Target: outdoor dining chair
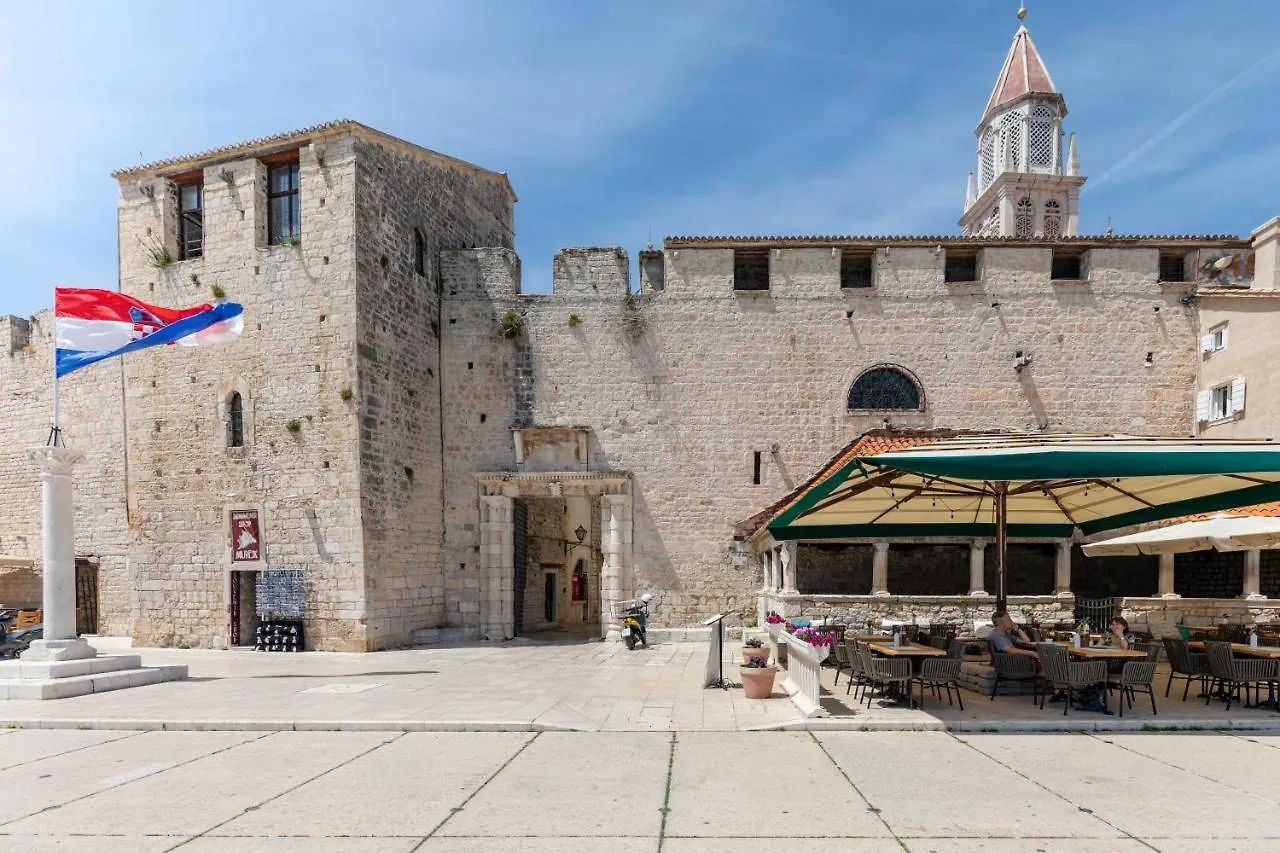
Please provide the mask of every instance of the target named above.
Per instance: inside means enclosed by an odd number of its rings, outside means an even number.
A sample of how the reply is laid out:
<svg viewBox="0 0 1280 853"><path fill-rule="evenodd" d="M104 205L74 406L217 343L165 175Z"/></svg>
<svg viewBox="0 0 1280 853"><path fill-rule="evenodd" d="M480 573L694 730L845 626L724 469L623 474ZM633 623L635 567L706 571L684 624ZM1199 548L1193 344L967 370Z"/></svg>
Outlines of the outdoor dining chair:
<svg viewBox="0 0 1280 853"><path fill-rule="evenodd" d="M965 653L966 643L960 640L952 639L947 646L947 659L963 660Z"/></svg>
<svg viewBox="0 0 1280 853"><path fill-rule="evenodd" d="M1104 704L1107 679L1107 667L1104 661L1083 662L1077 663L1070 662L1066 646L1059 644L1043 644L1038 647L1041 658L1044 678L1051 689L1045 692L1060 691L1066 694L1064 704L1064 717L1068 712L1069 708L1077 694L1091 687L1098 686L1103 690ZM1043 710L1046 696L1041 694L1039 707Z"/></svg>
<svg viewBox="0 0 1280 853"><path fill-rule="evenodd" d="M1135 692L1143 692L1150 697L1153 715L1158 715L1154 698L1153 684L1155 676L1156 663L1149 659L1145 661L1126 661L1119 675L1108 683L1108 687L1117 689L1120 693L1120 716L1124 717L1126 698L1129 706L1132 710Z"/></svg>
<svg viewBox="0 0 1280 853"><path fill-rule="evenodd" d="M1206 654L1190 653L1186 640L1164 637L1163 642L1170 667L1169 677L1166 686L1166 697L1168 697L1172 683L1176 678L1185 680L1183 701L1186 701L1190 683L1197 680L1200 684L1201 692L1207 692L1206 681L1211 675Z"/></svg>
<svg viewBox="0 0 1280 853"><path fill-rule="evenodd" d="M990 697L993 701L1002 681L1013 681L1024 685L1028 683L1032 685L1033 704L1038 700L1040 677L1033 658L1023 655L1000 653L989 639L988 646L995 677Z"/></svg>
<svg viewBox="0 0 1280 853"><path fill-rule="evenodd" d="M863 697L869 708L872 697L870 687L874 686L881 690L883 695L895 688L910 701L911 695L911 684L913 677L910 660L906 658L895 658L887 659L875 657L864 644L859 651L867 677L868 685L864 688Z"/></svg>
<svg viewBox="0 0 1280 853"><path fill-rule="evenodd" d="M836 670L833 686L837 686L842 669L851 668L851 659L848 648L846 644L841 636L837 636L832 646L833 654L834 666ZM849 677L852 678L852 671Z"/></svg>
<svg viewBox="0 0 1280 853"><path fill-rule="evenodd" d="M850 671L846 687L846 696L852 691L855 699L859 697L859 691L865 689L868 675L863 664L861 653L862 644L855 639L847 639L844 644L850 665Z"/></svg>
<svg viewBox="0 0 1280 853"><path fill-rule="evenodd" d="M964 711L959 682L961 660L949 658L928 658L923 661L919 672L915 680L920 684L920 696L919 707L923 709L926 689L931 689L940 700L940 690L945 688L948 704L952 704L951 691L955 690L960 710Z"/></svg>
<svg viewBox="0 0 1280 853"><path fill-rule="evenodd" d="M1255 703L1261 686L1265 684L1271 690L1280 676L1276 673L1280 662L1273 660L1240 660L1233 657L1231 643L1206 641L1205 646L1210 671L1215 683L1225 695L1229 712L1234 696L1238 701L1242 687L1245 692L1245 703L1249 701L1249 691L1253 689ZM1212 701L1215 690L1210 690L1206 705Z"/></svg>

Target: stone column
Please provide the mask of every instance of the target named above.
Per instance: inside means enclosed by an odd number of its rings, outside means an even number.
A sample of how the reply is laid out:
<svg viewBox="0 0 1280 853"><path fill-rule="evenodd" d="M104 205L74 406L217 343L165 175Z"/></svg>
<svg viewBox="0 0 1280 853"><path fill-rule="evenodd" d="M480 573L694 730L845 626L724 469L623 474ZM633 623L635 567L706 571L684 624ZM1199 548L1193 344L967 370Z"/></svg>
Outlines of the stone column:
<svg viewBox="0 0 1280 853"><path fill-rule="evenodd" d="M1071 595L1071 565L1072 543L1068 541L1059 541L1057 545L1055 556L1055 596L1066 597Z"/></svg>
<svg viewBox="0 0 1280 853"><path fill-rule="evenodd" d="M491 640L508 639L514 635L514 498L499 496L481 496L481 523L480 530L482 566L484 585L481 591L481 634Z"/></svg>
<svg viewBox="0 0 1280 853"><path fill-rule="evenodd" d="M627 512L629 499L627 495L602 495L601 500L601 518L603 565L600 587L602 622L602 635L609 639L619 639L617 622L611 617L612 603L633 598L627 557L631 543Z"/></svg>
<svg viewBox="0 0 1280 853"><path fill-rule="evenodd" d="M1174 572L1175 554L1160 554L1159 562L1158 596L1166 598L1180 598L1175 592L1175 577Z"/></svg>
<svg viewBox="0 0 1280 853"><path fill-rule="evenodd" d="M1260 592L1260 550L1254 549L1245 552L1244 559L1243 588L1242 598L1249 600L1254 600L1266 598Z"/></svg>
<svg viewBox="0 0 1280 853"><path fill-rule="evenodd" d="M985 548L987 543L983 540L974 540L970 546L970 589L969 596L974 597L987 597L988 593L985 589Z"/></svg>
<svg viewBox="0 0 1280 853"><path fill-rule="evenodd" d="M96 650L76 634L74 515L74 493L72 466L83 459L83 453L60 446L47 446L30 450L29 455L40 469L42 482L43 596L43 639L34 641L20 656L23 661L60 661L96 657Z"/></svg>
<svg viewBox="0 0 1280 853"><path fill-rule="evenodd" d="M797 581L797 545L793 540L781 544L777 552L782 571L782 586L781 593L786 594L798 594Z"/></svg>
<svg viewBox="0 0 1280 853"><path fill-rule="evenodd" d="M872 581L871 595L876 596L886 596L890 595L888 587L888 564L889 542L875 542L873 546Z"/></svg>

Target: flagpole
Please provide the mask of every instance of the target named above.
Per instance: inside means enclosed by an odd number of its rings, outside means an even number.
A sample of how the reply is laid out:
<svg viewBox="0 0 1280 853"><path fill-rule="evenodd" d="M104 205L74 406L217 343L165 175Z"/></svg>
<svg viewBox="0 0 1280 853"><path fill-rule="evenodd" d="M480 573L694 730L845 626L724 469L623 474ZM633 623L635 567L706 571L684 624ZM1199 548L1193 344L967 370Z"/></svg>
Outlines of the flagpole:
<svg viewBox="0 0 1280 853"><path fill-rule="evenodd" d="M52 391L52 420L50 432L47 441L47 446L62 446L62 441L60 431L60 418L59 379L57 365L57 336L55 327L55 335L53 359L54 363L54 373ZM57 308L57 287L54 291L55 315Z"/></svg>

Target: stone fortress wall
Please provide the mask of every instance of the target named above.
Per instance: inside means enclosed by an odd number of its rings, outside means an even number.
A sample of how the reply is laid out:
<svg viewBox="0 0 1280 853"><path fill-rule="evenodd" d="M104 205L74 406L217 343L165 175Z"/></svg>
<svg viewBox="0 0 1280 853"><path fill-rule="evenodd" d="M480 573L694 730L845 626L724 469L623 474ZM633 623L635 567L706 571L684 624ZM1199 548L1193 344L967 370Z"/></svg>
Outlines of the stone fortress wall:
<svg viewBox="0 0 1280 853"><path fill-rule="evenodd" d="M549 426L585 425L591 429L590 468L629 471L634 481L634 591L658 592L657 624L688 624L727 608L752 613L760 568L733 537L733 526L798 485L858 432L882 426L886 413L850 413L846 406L850 386L863 370L885 362L903 367L918 377L927 403L923 412L891 412L894 427L1187 434L1191 429L1198 332L1194 309L1179 302L1188 285L1158 283L1158 247L1137 241L1099 239L1085 247L1085 279L1068 282L1050 280L1051 245L990 243L981 251L979 282L961 285L943 283L945 247L976 245L943 238L940 246L881 244L875 253L873 287L840 289L840 248L769 243L770 290L750 293L733 290L733 250L670 239L661 260L646 254L643 292L632 293L627 255L618 248L565 249L555 258L552 293L522 295L515 256L492 249L449 252L442 261L445 290L445 374L466 386L445 397L447 528L453 563L479 543L477 510L468 470L513 470L511 438L503 417ZM513 341L499 338L495 320L511 309L523 316L524 332ZM1031 351L1032 364L1015 371L1015 350ZM461 569L459 607L466 608L467 575ZM517 374L523 364L532 369L532 384ZM756 453L760 453L760 483L754 483ZM1230 243L1206 239L1203 250ZM1193 258L1202 246L1185 244Z"/></svg>

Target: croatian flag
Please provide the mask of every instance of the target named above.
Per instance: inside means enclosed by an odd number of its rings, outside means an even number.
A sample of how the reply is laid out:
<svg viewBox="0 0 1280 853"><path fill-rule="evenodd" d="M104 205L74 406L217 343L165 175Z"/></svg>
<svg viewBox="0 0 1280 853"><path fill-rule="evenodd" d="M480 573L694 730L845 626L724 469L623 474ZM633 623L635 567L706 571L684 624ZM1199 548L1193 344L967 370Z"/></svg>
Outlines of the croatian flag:
<svg viewBox="0 0 1280 853"><path fill-rule="evenodd" d="M104 359L162 344L194 346L227 342L238 338L243 328L243 308L236 303L205 304L183 309L171 309L148 305L119 292L95 289L55 288L55 318L56 376L60 377L80 368Z"/></svg>

